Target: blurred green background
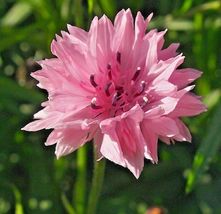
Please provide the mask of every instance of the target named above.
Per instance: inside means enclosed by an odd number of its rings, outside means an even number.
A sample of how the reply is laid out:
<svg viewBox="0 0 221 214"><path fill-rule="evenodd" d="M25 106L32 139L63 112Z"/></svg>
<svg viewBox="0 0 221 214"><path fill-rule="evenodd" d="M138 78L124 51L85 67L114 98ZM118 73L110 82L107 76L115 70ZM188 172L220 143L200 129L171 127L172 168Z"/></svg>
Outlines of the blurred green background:
<svg viewBox="0 0 221 214"><path fill-rule="evenodd" d="M79 197L73 194L73 190L79 188L77 183L81 181L77 176L79 160L76 152L59 160L55 159L53 147L45 147L43 143L48 135L47 130L36 133L27 133L20 131L21 127L31 120L33 113L40 109L40 103L47 98L47 94L35 86L36 82L30 77L30 73L40 68L34 61L50 56L50 44L55 34L66 29L67 23L79 26L87 29L94 14L100 16L104 13L112 19L121 8L131 8L134 16L139 9L145 16L154 11L154 16L150 28L156 27L160 30L167 28L166 43L177 42L181 43L179 50L186 56L185 67L194 67L203 71L203 77L197 81L196 93L202 95L209 111L195 118L185 119L193 135L193 143L178 143L174 146L167 146L160 143L159 150L160 164L153 165L147 161L143 172L139 180L135 179L129 171L108 162L102 194L97 213L102 214L144 214L147 208L153 206L164 207L169 213L176 214L186 213L191 214L203 213L204 214L221 213L221 158L220 154L221 136L221 1L191 0L120 0L23 0L0 0L0 146L0 214L9 213L21 214L25 213L38 214L48 213L52 214L71 213L68 209L68 203ZM87 192L90 185L93 165L92 156L92 147L89 143L81 152L87 154L83 162L88 166L83 175L87 177L87 182L83 189L78 190L77 193Z"/></svg>

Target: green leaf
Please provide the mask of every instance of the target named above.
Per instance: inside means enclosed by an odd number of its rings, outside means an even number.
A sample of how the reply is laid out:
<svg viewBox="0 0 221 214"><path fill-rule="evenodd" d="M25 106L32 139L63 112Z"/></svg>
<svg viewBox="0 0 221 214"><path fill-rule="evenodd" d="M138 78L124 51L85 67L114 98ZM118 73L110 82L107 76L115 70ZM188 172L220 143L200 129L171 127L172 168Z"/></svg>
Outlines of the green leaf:
<svg viewBox="0 0 221 214"><path fill-rule="evenodd" d="M193 164L192 168L188 174L187 178L186 191L187 193L191 192L196 185L199 181L202 175L208 168L211 161L217 153L221 143L221 131L220 133L221 122L220 117L221 119L221 104L220 104L213 117L210 123L210 125L207 131L205 132L206 134L194 158Z"/></svg>
<svg viewBox="0 0 221 214"><path fill-rule="evenodd" d="M1 88L0 93L0 97L6 97L12 100L30 102L34 104L39 104L43 99L43 95L36 91L32 89L28 89L24 87L20 86L14 81L10 79L5 77L1 77L0 80L0 86Z"/></svg>
<svg viewBox="0 0 221 214"><path fill-rule="evenodd" d="M193 1L191 0L186 0L182 3L184 4L181 6L180 12L183 13L184 13L190 9L193 3Z"/></svg>
<svg viewBox="0 0 221 214"><path fill-rule="evenodd" d="M24 28L15 27L13 28L0 27L0 33L1 37L0 44L0 51L4 51L4 50L9 48L14 45L22 41L30 41L30 43L34 41L34 38L36 38L36 32L39 28L41 26L37 23L33 23L35 24L26 25L26 27ZM31 37L29 36L32 35Z"/></svg>
<svg viewBox="0 0 221 214"><path fill-rule="evenodd" d="M100 7L102 8L104 14L105 13L108 17L112 17L115 15L117 8L116 10L117 5L116 7L116 1L110 0L99 0Z"/></svg>
<svg viewBox="0 0 221 214"><path fill-rule="evenodd" d="M196 14L197 13L201 13L205 11L213 10L217 11L220 10L221 2L219 1L213 1L211 2L207 2L203 4L201 4L194 8L189 11L186 15L191 16Z"/></svg>
<svg viewBox="0 0 221 214"><path fill-rule="evenodd" d="M11 8L6 14L1 21L1 25L4 26L9 26L11 27L16 25L20 23L24 20L31 14L32 10L32 8L30 4L26 2L19 2L15 4L11 7Z"/></svg>
<svg viewBox="0 0 221 214"><path fill-rule="evenodd" d="M65 209L68 214L76 214L75 210L74 209L71 204L64 193L63 195L62 193L61 197L62 203Z"/></svg>
<svg viewBox="0 0 221 214"><path fill-rule="evenodd" d="M61 0L63 1L59 1L61 5L60 4L60 8L61 12L60 10L61 16L61 17L63 20L67 20L69 15L70 15L70 5L71 1L69 0Z"/></svg>
<svg viewBox="0 0 221 214"><path fill-rule="evenodd" d="M221 90L219 89L217 89L212 91L205 97L204 102L209 109L211 109L218 104L219 101L221 97Z"/></svg>
<svg viewBox="0 0 221 214"><path fill-rule="evenodd" d="M89 0L87 1L88 3L88 13L91 17L92 13L94 4L94 0Z"/></svg>
<svg viewBox="0 0 221 214"><path fill-rule="evenodd" d="M24 212L21 200L21 194L17 188L18 187L15 187L14 185L12 186L15 198L15 214L24 214Z"/></svg>

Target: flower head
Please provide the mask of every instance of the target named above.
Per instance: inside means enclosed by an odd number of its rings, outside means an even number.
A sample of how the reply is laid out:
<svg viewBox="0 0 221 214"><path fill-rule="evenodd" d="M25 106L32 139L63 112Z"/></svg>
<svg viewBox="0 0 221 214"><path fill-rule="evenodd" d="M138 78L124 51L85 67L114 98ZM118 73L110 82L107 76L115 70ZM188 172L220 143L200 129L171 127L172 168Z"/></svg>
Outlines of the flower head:
<svg viewBox="0 0 221 214"><path fill-rule="evenodd" d="M93 139L100 158L104 157L122 166L126 167L138 178L144 166L144 158L150 159L154 163L158 161L157 152L158 139L168 144L172 141L191 141L191 136L189 130L179 118L185 116L193 116L205 111L205 107L197 96L189 92L195 87L188 85L200 76L201 72L191 68L179 69L184 60L182 54L176 54L179 44L171 44L168 48L163 48L165 31L159 32L155 29L145 33L152 14L145 20L139 11L134 22L130 9L119 11L113 23L105 16L99 19L95 16L88 32L68 24L69 33L61 31L62 37L56 36L51 45L51 50L55 58L39 61L42 69L31 74L39 82L38 87L48 90L48 101L41 104L44 108L34 115L35 120L22 129L29 131L36 131L42 129L53 129L45 144L50 145L56 144L56 156L58 157L69 154L87 142Z"/></svg>

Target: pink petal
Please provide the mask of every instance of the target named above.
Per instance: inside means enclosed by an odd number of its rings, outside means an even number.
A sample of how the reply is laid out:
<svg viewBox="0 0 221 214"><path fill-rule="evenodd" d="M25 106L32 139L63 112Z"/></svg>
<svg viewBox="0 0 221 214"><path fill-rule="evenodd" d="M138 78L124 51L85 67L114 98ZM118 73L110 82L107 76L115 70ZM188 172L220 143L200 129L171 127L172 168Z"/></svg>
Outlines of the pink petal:
<svg viewBox="0 0 221 214"><path fill-rule="evenodd" d="M175 43L171 44L168 48L164 49L159 52L159 59L162 60L166 60L176 56L177 54L177 52L176 52L179 46L179 43Z"/></svg>
<svg viewBox="0 0 221 214"><path fill-rule="evenodd" d="M135 20L135 35L136 41L139 37L140 39L143 38L145 36L145 32L148 25L153 15L153 13L152 13L148 16L146 20L144 20L144 18L140 12L138 10Z"/></svg>
<svg viewBox="0 0 221 214"><path fill-rule="evenodd" d="M123 113L120 118L122 119L129 118L133 120L138 123L142 121L144 116L144 113L140 106L141 105L136 104L135 106L128 111Z"/></svg>
<svg viewBox="0 0 221 214"><path fill-rule="evenodd" d="M172 137L178 134L179 133L179 129L178 128L175 120L171 118L162 116L162 117L154 119L148 121L149 125L150 126L152 131L158 135L166 137Z"/></svg>
<svg viewBox="0 0 221 214"><path fill-rule="evenodd" d="M75 44L71 43L65 37L64 39L58 36L57 37L57 41L53 40L51 45L51 49L52 53L60 59L63 63L63 69L64 69L77 80L80 82L82 79L86 79L88 78L90 74L96 73L96 64L92 64L91 61L94 59L89 55L86 56L87 52L88 52L86 48L88 48L87 46L79 44ZM90 69L88 69L89 64L90 65Z"/></svg>
<svg viewBox="0 0 221 214"><path fill-rule="evenodd" d="M81 40L81 41L86 43L88 35L88 33L82 29L75 26L70 25L68 24L67 26L68 30L73 37L78 39Z"/></svg>
<svg viewBox="0 0 221 214"><path fill-rule="evenodd" d="M103 156L111 161L124 167L126 167L126 164L124 158L123 153L119 144L119 141L117 137L115 132L113 131L108 134L104 134L103 140L100 149L100 151Z"/></svg>
<svg viewBox="0 0 221 214"><path fill-rule="evenodd" d="M143 135L146 142L145 149L145 158L154 160L152 161L156 163L158 162L158 156L157 152L158 140L157 135L153 132L151 128L151 124L146 120L144 120L141 124L141 130Z"/></svg>
<svg viewBox="0 0 221 214"><path fill-rule="evenodd" d="M50 114L51 115L44 119L42 119L36 120L28 124L24 127L23 126L22 130L29 131L38 131L42 129L50 129L55 127L57 123L60 119L62 116L62 114L58 113L57 114L55 113L54 115Z"/></svg>
<svg viewBox="0 0 221 214"><path fill-rule="evenodd" d="M73 152L74 150L74 148L72 146L60 143L57 143L56 146L55 154L57 158L58 159L63 156L67 155Z"/></svg>
<svg viewBox="0 0 221 214"><path fill-rule="evenodd" d="M165 115L166 115L170 113L171 112L173 112L177 105L179 100L179 98L169 97L170 96L166 97L165 97L160 100L154 102L149 104L148 106L147 104L148 109L153 108L153 109L158 108L158 111L162 113L158 116ZM149 116L147 115L145 115L145 118Z"/></svg>
<svg viewBox="0 0 221 214"><path fill-rule="evenodd" d="M157 53L158 45L158 39L157 34L153 34L153 36L148 40L149 48L148 46L148 51L147 53L145 66L148 72L150 70L151 66L157 63L158 59Z"/></svg>
<svg viewBox="0 0 221 214"><path fill-rule="evenodd" d="M90 52L93 57L96 57L97 47L96 40L97 42L98 30L98 18L97 16L93 18L90 28L89 33L89 37L88 44Z"/></svg>
<svg viewBox="0 0 221 214"><path fill-rule="evenodd" d="M194 116L206 111L207 110L205 105L203 104L199 98L189 93L187 94L186 94L181 98L173 112L171 112L170 116L173 117L179 117L190 116Z"/></svg>
<svg viewBox="0 0 221 214"><path fill-rule="evenodd" d="M159 117L163 115L165 111L164 110L161 106L157 106L148 110L144 113L144 118L149 119L159 118Z"/></svg>
<svg viewBox="0 0 221 214"><path fill-rule="evenodd" d="M169 81L174 84L178 86L179 90L180 89L186 86L191 83L202 75L202 72L199 71L195 69L190 68L187 68L183 69L179 69L174 72L170 78Z"/></svg>
<svg viewBox="0 0 221 214"><path fill-rule="evenodd" d="M176 121L177 126L179 130L179 132L174 138L175 140L180 141L186 141L191 142L191 135L188 128L185 125L180 119L178 119L174 120Z"/></svg>
<svg viewBox="0 0 221 214"><path fill-rule="evenodd" d="M175 92L176 90L177 92L177 86L167 81L163 80L162 80L154 84L151 84L149 87L149 89L151 91L147 92L152 95L152 96L156 98L158 95L158 97L162 96L166 96L169 95L169 96Z"/></svg>
<svg viewBox="0 0 221 214"><path fill-rule="evenodd" d="M120 143L123 153L127 168L133 173L136 178L138 178L143 168L144 162L144 148L145 142L138 123L137 125L134 121L128 118L124 120L123 120L117 124L116 130Z"/></svg>
<svg viewBox="0 0 221 214"><path fill-rule="evenodd" d="M150 71L152 66L154 66L157 62L158 64L158 50L160 45L164 42L163 37L166 32L167 31L159 32L159 33L153 30L154 31L150 31L145 37L145 39L148 44L148 49L145 62L145 66L147 70L148 74Z"/></svg>
<svg viewBox="0 0 221 214"><path fill-rule="evenodd" d="M160 140L168 145L172 144L171 143L171 138L160 136L159 137Z"/></svg>
<svg viewBox="0 0 221 214"><path fill-rule="evenodd" d="M181 55L177 55L179 56L175 57L165 70L164 69L162 73L161 73L154 79L153 84L161 80L168 80L176 68L183 63L184 59L185 58Z"/></svg>
<svg viewBox="0 0 221 214"><path fill-rule="evenodd" d="M107 64L110 63L110 59L112 58L112 53L111 46L113 38L114 29L112 23L104 14L98 22L97 37L97 57L100 68L104 68L106 69Z"/></svg>
<svg viewBox="0 0 221 214"><path fill-rule="evenodd" d="M141 111L137 105L136 107L137 111L133 110L128 111L127 115L124 115L124 118L117 117L109 119L102 121L100 125L101 127L102 133L104 133L104 139L101 146L101 152L103 156L116 163L128 168L132 172L136 178L138 178L143 168L144 160L144 144L145 144L139 125L137 121L136 115L139 115L138 111ZM138 121L140 120L140 115Z"/></svg>
<svg viewBox="0 0 221 214"><path fill-rule="evenodd" d="M58 158L62 156L66 155L74 151L85 144L88 140L88 134L89 134L88 130L75 129L71 128L66 128L68 129L58 130L54 130L55 133L51 137L47 139L48 141L44 144L49 145L51 145L53 140L57 143L56 145L56 149L55 153L57 157Z"/></svg>
<svg viewBox="0 0 221 214"><path fill-rule="evenodd" d="M53 130L49 135L45 143L46 146L50 146L56 144L58 142L62 135L62 130Z"/></svg>
<svg viewBox="0 0 221 214"><path fill-rule="evenodd" d="M130 67L131 65L131 48L129 44L133 44L134 40L134 29L132 13L131 13L130 9L128 9L125 11L123 10L118 13L115 19L114 24L114 28L113 47L113 51L117 54L118 51L121 55L121 66L125 69Z"/></svg>

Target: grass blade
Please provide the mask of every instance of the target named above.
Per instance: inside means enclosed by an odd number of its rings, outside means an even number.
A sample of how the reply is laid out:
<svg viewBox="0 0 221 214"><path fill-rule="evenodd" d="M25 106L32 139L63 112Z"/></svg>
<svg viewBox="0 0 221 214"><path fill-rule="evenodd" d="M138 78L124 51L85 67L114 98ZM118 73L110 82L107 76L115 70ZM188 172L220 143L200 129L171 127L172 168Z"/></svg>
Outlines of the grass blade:
<svg viewBox="0 0 221 214"><path fill-rule="evenodd" d="M215 155L216 155L221 144L221 131L220 133L221 122L220 117L221 119L221 104L220 104L215 113L210 123L210 125L207 132L205 137L200 146L196 154L194 159L192 168L187 177L186 192L190 193L199 181L202 175L208 168L211 161Z"/></svg>

